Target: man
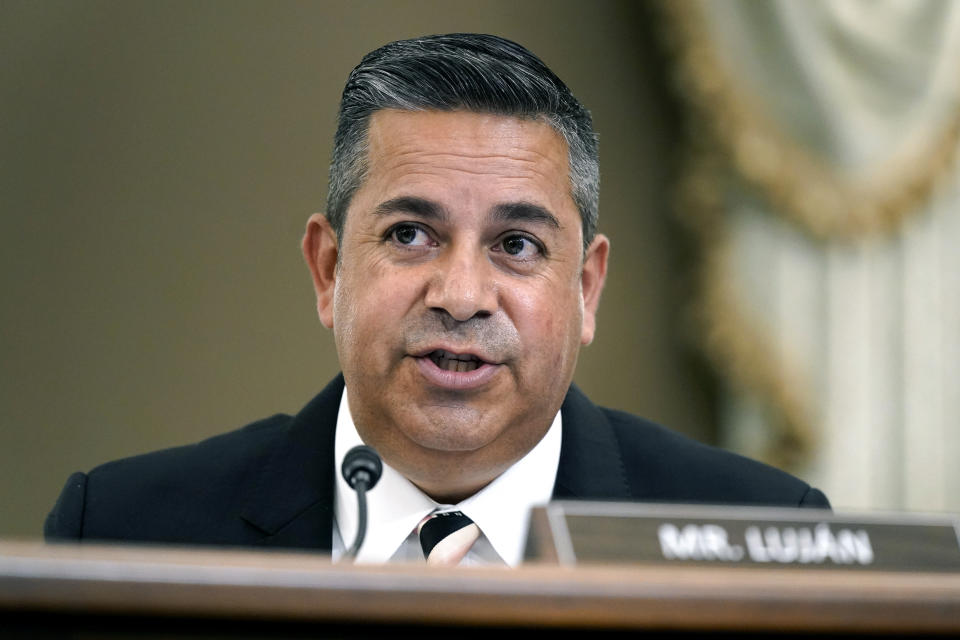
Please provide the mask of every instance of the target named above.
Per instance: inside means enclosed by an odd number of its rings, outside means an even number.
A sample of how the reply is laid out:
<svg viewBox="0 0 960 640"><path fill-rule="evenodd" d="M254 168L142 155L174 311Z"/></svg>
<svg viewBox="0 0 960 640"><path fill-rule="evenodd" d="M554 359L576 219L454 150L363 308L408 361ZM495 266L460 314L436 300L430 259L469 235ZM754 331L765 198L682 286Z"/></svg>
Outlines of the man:
<svg viewBox="0 0 960 640"><path fill-rule="evenodd" d="M352 492L337 470L350 447L364 442L382 455L384 475L369 497L370 528L356 561L371 562L424 558L416 539L418 526L431 512L457 510L470 518L477 537L462 562L516 565L521 561L528 509L554 498L726 503L829 507L823 494L784 472L694 442L628 414L597 408L571 384L580 346L592 341L610 241L597 231L598 168L597 145L589 113L542 62L517 44L493 36L454 34L391 43L367 55L349 77L343 94L333 156L326 215L311 216L301 246L315 286L320 321L334 333L342 374L296 416L276 416L197 444L114 462L71 477L45 525L48 538L311 548L340 557L357 532L357 507Z"/></svg>

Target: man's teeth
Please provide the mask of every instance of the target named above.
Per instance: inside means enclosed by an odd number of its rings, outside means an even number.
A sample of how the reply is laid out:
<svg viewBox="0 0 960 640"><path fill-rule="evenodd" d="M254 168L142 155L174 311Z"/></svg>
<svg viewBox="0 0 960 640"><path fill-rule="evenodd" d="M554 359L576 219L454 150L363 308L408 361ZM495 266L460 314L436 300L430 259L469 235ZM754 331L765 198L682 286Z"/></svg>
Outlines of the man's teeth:
<svg viewBox="0 0 960 640"><path fill-rule="evenodd" d="M482 364L475 356L468 354L460 355L441 350L430 353L430 358L439 368L453 372L466 372L475 370Z"/></svg>

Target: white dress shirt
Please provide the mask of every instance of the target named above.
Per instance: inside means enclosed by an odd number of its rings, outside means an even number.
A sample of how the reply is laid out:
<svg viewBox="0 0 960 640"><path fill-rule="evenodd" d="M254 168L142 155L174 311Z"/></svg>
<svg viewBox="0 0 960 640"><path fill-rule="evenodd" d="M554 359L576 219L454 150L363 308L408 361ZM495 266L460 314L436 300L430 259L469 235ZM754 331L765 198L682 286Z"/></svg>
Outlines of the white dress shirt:
<svg viewBox="0 0 960 640"><path fill-rule="evenodd" d="M381 479L367 494L367 532L356 558L356 563L420 562L424 559L415 528L424 517L434 511L461 511L473 520L483 532L460 565L497 565L515 567L522 561L531 508L548 502L551 498L559 461L561 441L561 416L558 412L546 434L537 445L520 460L479 492L455 505L437 503L384 461ZM335 436L336 484L332 555L336 562L353 542L357 531L358 510L356 494L340 473L342 462L350 448L363 443L354 424L344 388L339 409Z"/></svg>

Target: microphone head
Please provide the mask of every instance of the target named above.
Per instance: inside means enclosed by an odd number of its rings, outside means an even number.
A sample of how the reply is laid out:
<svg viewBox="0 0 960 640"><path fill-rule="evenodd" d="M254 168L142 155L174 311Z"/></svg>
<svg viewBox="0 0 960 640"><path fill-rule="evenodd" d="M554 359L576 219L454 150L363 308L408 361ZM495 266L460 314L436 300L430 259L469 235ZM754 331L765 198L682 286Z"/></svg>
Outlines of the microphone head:
<svg viewBox="0 0 960 640"><path fill-rule="evenodd" d="M359 482L365 483L367 490L372 489L377 483L382 473L382 463L380 457L371 447L364 445L358 445L349 450L344 459L341 470L344 478L351 487L356 489Z"/></svg>

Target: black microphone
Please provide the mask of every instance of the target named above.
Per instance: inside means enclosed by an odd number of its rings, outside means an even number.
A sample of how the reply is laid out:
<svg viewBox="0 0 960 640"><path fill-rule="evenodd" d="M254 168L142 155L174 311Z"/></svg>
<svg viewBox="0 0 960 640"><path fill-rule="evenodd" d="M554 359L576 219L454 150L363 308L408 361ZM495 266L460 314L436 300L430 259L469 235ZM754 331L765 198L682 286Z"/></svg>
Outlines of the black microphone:
<svg viewBox="0 0 960 640"><path fill-rule="evenodd" d="M356 536L352 546L346 552L345 557L350 560L355 557L365 537L367 522L366 492L374 487L380 478L382 471L382 462L375 450L365 445L358 445L349 450L344 459L341 470L344 478L351 487L357 492L358 504L358 526Z"/></svg>

